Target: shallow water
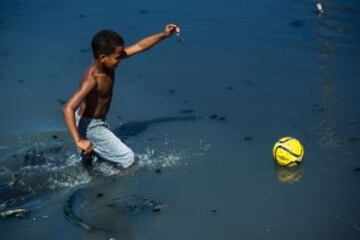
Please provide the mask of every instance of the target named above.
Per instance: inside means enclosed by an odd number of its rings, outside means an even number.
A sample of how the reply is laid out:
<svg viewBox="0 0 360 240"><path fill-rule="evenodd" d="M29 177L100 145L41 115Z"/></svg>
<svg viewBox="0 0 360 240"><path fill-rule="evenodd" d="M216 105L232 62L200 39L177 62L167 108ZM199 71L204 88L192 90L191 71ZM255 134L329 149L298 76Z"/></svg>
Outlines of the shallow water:
<svg viewBox="0 0 360 240"><path fill-rule="evenodd" d="M1 209L26 208L32 211L28 217L0 219L0 239L22 239L30 236L34 239L206 239L358 239L360 235L360 219L359 160L356 154L360 145L359 82L360 4L356 1L323 1L325 15L316 14L314 1L179 1L79 1L75 3L56 1L17 1L0 1L0 124L0 171ZM61 107L76 88L82 71L91 62L90 41L95 32L106 27L120 32L129 44L146 35L157 32L168 22L175 22L183 28L180 38L172 37L145 53L122 62L118 70L113 102L108 118L111 127L140 157L140 168L127 175L113 175L113 170L105 165L96 166L95 172L90 172L82 166L62 120ZM305 147L304 165L294 173L275 167L271 155L271 147L278 138L289 135L299 138ZM217 119L208 118L216 113Z"/></svg>

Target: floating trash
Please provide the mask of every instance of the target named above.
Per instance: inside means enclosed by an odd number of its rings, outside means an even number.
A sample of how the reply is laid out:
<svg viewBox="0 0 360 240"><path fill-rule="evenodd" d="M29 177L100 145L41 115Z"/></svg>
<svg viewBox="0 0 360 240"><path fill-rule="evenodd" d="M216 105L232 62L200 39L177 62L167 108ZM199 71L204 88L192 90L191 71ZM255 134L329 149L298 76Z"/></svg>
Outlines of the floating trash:
<svg viewBox="0 0 360 240"><path fill-rule="evenodd" d="M0 216L4 218L7 217L26 217L30 212L29 210L21 208L17 209L13 209L4 211L0 213Z"/></svg>

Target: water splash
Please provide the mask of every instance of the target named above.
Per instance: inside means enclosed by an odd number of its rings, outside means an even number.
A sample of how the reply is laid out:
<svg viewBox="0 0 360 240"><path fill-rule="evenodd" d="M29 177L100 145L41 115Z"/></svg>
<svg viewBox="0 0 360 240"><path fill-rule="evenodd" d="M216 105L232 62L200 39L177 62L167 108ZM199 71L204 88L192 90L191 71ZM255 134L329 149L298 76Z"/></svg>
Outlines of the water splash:
<svg viewBox="0 0 360 240"><path fill-rule="evenodd" d="M67 188L73 188L80 185L85 184L95 177L100 176L110 176L119 173L119 170L104 161L95 162L91 171L83 166L81 159L80 154L74 152L73 148L65 146L64 141L50 141L42 139L19 149L14 152L10 152L1 162L3 171L0 171L0 200L7 206L14 206L20 204L24 201L55 190ZM156 148L147 146L144 152L138 152L137 155L139 160L138 164L139 168L152 170L158 168L177 168L187 166L189 162L201 157L211 146L200 141L198 146L193 146L187 149L177 140L170 140L166 137L161 147Z"/></svg>

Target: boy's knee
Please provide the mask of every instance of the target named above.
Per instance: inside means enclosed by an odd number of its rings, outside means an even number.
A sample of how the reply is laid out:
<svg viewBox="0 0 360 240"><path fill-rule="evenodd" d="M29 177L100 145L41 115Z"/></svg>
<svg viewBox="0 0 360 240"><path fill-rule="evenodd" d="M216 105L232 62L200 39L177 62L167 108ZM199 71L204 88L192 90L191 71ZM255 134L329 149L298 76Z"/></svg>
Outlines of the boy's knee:
<svg viewBox="0 0 360 240"><path fill-rule="evenodd" d="M124 153L115 160L121 167L126 168L130 167L135 161L135 153L130 149Z"/></svg>
<svg viewBox="0 0 360 240"><path fill-rule="evenodd" d="M123 163L123 167L126 168L132 165L135 161L135 155L134 153L130 148L126 155L126 161L127 162Z"/></svg>

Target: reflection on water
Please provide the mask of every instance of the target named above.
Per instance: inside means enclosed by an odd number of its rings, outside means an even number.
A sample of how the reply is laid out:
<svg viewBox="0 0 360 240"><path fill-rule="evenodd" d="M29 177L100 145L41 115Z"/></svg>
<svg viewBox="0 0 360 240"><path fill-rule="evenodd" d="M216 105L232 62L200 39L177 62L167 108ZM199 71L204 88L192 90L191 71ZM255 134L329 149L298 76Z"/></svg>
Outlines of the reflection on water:
<svg viewBox="0 0 360 240"><path fill-rule="evenodd" d="M318 55L319 63L319 67L322 73L322 81L320 90L321 92L319 103L319 114L320 118L319 127L319 143L331 159L335 158L334 154L342 145L341 141L336 132L337 122L336 115L333 111L334 106L336 103L336 80L333 73L337 66L334 60L337 54L336 43L337 45L336 38L329 36L333 33L341 34L344 30L331 20L331 4L326 2L326 5L329 12L326 12L318 16L318 24L316 28L317 39L320 46Z"/></svg>
<svg viewBox="0 0 360 240"><path fill-rule="evenodd" d="M295 183L299 181L303 177L304 171L304 167L302 164L296 167L289 167L275 166L276 176L277 176L277 180L282 183Z"/></svg>

